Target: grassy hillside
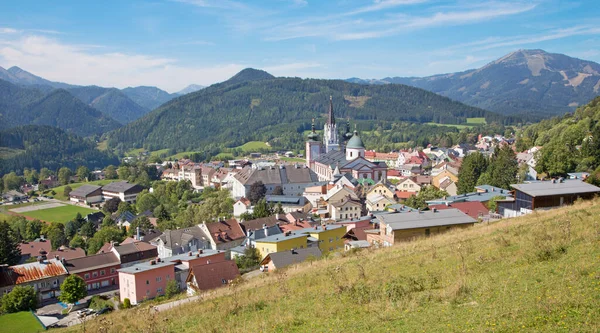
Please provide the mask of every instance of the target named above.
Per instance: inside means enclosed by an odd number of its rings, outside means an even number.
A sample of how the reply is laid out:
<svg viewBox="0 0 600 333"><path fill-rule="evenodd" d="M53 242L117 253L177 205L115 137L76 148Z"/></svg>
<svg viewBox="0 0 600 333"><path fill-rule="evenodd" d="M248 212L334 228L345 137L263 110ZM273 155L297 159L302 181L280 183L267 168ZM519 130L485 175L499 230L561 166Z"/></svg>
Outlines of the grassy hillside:
<svg viewBox="0 0 600 333"><path fill-rule="evenodd" d="M207 295L202 300L154 315L147 304L85 323L88 331L125 332L196 332L200 326L207 332L453 332L473 331L480 332L598 332L600 327L600 226L596 218L600 213L600 199L557 210L535 213L529 216L471 228L379 250L371 250L316 261L258 277ZM71 327L62 332L80 332L82 327Z"/></svg>

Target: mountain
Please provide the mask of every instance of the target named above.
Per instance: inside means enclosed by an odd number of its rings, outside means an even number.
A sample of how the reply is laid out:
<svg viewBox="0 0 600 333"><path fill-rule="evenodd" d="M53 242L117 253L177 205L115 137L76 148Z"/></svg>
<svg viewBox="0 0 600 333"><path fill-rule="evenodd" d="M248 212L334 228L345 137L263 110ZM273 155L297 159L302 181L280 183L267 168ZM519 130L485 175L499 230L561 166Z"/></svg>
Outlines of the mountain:
<svg viewBox="0 0 600 333"><path fill-rule="evenodd" d="M71 94L89 106L100 111L106 115L113 118L123 124L126 124L139 118L148 113L151 109L142 107L131 99L121 90L114 88L106 88L95 86L87 86L85 87L78 87L67 89Z"/></svg>
<svg viewBox="0 0 600 333"><path fill-rule="evenodd" d="M594 62L577 59L561 54L550 53L537 50L518 50L480 68L457 73L445 74L419 78L391 77L378 80L374 83L397 83L410 85L428 90L467 104L504 114L516 114L531 113L544 116L558 115L573 111L577 106L585 104L600 93L600 65ZM358 82L371 84L372 80L363 80ZM357 82L354 77L351 82Z"/></svg>
<svg viewBox="0 0 600 333"><path fill-rule="evenodd" d="M41 91L18 86L7 81L0 80L0 130L5 129L24 124L26 106L42 98L44 95Z"/></svg>
<svg viewBox="0 0 600 333"><path fill-rule="evenodd" d="M205 88L205 86L194 84L192 84L188 86L175 94L178 95L184 95L190 93L195 92L204 88Z"/></svg>
<svg viewBox="0 0 600 333"><path fill-rule="evenodd" d="M3 158L0 154L0 175L13 171L21 172L25 168L34 168L38 170L44 167L55 170L64 165L73 169L83 165L91 169L104 167L110 164L117 165L119 161L116 157L108 153L97 150L94 142L57 128L48 126L29 125L14 128L0 132L0 151L7 151L18 152L7 158Z"/></svg>
<svg viewBox="0 0 600 333"><path fill-rule="evenodd" d="M316 117L319 127L323 124L329 105L329 97L333 97L334 109L340 123L348 116L352 121L387 122L407 121L423 123L433 121L439 123L454 124L465 123L467 117L484 117L490 122L507 122L511 120L490 112L462 104L424 90L402 85L359 85L337 80L325 80L290 78L276 78L263 71L246 69L228 80L193 93L182 96L167 103L138 120L109 134L109 146L125 148L145 147L151 150L166 148L196 148L209 144L233 147L254 140L270 139L277 135L288 137L296 135L294 140L304 140L298 134L310 128L311 119Z"/></svg>
<svg viewBox="0 0 600 333"><path fill-rule="evenodd" d="M54 88L68 88L73 86L65 83L57 82L50 81L30 73L16 66L14 66L6 70L0 67L0 79L5 80L18 85L35 86L48 86Z"/></svg>
<svg viewBox="0 0 600 333"><path fill-rule="evenodd" d="M180 95L196 91L205 87L196 85L191 85L178 93L170 94L156 87L147 86L129 87L121 90L126 95L133 101L139 105L149 110L152 110ZM182 93L184 91L189 89L190 91Z"/></svg>

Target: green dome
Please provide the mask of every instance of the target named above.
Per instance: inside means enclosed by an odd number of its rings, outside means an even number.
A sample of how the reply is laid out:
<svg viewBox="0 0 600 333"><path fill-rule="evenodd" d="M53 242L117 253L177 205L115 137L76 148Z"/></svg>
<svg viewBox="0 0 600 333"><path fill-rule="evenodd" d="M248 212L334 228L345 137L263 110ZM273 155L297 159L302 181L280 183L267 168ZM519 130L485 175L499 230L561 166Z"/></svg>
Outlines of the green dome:
<svg viewBox="0 0 600 333"><path fill-rule="evenodd" d="M307 135L307 138L311 141L318 141L318 136L316 132L312 131Z"/></svg>
<svg viewBox="0 0 600 333"><path fill-rule="evenodd" d="M354 135L352 137L348 142L346 146L346 148L357 149L365 149L364 145L361 139L358 135L358 131L354 131Z"/></svg>

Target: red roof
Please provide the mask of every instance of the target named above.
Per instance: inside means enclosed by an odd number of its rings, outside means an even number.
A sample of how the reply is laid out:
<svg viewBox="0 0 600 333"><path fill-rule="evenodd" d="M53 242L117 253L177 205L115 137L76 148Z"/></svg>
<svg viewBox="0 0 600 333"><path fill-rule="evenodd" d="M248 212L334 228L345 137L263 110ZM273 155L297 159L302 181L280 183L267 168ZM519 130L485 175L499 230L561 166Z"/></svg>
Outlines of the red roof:
<svg viewBox="0 0 600 333"><path fill-rule="evenodd" d="M58 250L50 252L47 254L47 258L54 258L58 255L58 259L63 259L69 260L77 258L85 257L86 255L84 250L80 248L72 248L62 247L58 249Z"/></svg>
<svg viewBox="0 0 600 333"><path fill-rule="evenodd" d="M428 207L431 209L435 208L441 210L446 209L455 208L468 215L475 219L479 218L481 213L481 215L487 215L489 212L489 210L483 203L476 201L472 202L458 202L447 205L442 204L438 205L432 205Z"/></svg>
<svg viewBox="0 0 600 333"><path fill-rule="evenodd" d="M13 266L9 268L15 274L16 278L14 281L15 284L20 284L56 276L67 275L68 273L66 269L60 261L55 259L51 259L40 263L36 262Z"/></svg>
<svg viewBox="0 0 600 333"><path fill-rule="evenodd" d="M239 223L234 219L228 219L230 220L207 223L206 226L209 231L212 238L217 244L230 242L241 238L245 238L245 235Z"/></svg>
<svg viewBox="0 0 600 333"><path fill-rule="evenodd" d="M43 241L25 242L18 245L21 251L21 255L29 255L33 257L36 257L40 255L40 250L45 250L46 254L50 252L51 250L51 243L49 240L47 240Z"/></svg>
<svg viewBox="0 0 600 333"><path fill-rule="evenodd" d="M390 168L387 172L387 176L390 177L390 176L393 177L397 177L401 176L401 174L399 170L391 169Z"/></svg>
<svg viewBox="0 0 600 333"><path fill-rule="evenodd" d="M417 195L417 192L411 192L395 191L396 197L399 199L407 199L411 197L412 196Z"/></svg>
<svg viewBox="0 0 600 333"><path fill-rule="evenodd" d="M244 204L244 205L248 206L252 205L251 204L250 200L244 197L243 197L238 200Z"/></svg>
<svg viewBox="0 0 600 333"><path fill-rule="evenodd" d="M194 277L197 284L195 287L201 290L205 290L217 288L225 285L236 278L240 275L239 270L234 261L228 260L225 261L195 266L191 267L191 273Z"/></svg>

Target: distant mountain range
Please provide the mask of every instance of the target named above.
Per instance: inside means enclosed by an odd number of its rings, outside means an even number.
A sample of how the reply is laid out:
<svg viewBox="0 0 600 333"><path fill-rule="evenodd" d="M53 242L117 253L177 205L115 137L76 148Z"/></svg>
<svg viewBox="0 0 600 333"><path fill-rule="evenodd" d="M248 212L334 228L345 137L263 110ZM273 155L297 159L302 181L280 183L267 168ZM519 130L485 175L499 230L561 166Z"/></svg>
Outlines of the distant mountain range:
<svg viewBox="0 0 600 333"><path fill-rule="evenodd" d="M204 88L205 88L205 86L194 84L192 84L188 86L175 94L176 95L184 95L186 94L195 92Z"/></svg>
<svg viewBox="0 0 600 333"><path fill-rule="evenodd" d="M381 79L364 80L357 78L346 79L350 82L365 84L386 84L393 83L409 85L425 89L430 91L470 105L507 115L528 113L546 117L573 111L577 106L586 104L600 93L600 65L594 62L577 59L561 54L550 53L537 50L518 50L480 68L457 73L443 74L426 77L389 77Z"/></svg>
<svg viewBox="0 0 600 333"><path fill-rule="evenodd" d="M336 115L341 125L347 117L353 121L388 122L406 121L423 123L434 122L449 124L465 124L468 117L484 117L490 122L507 123L515 121L485 110L463 104L418 88L402 85L365 85L349 83L342 80L324 80L275 77L264 71L253 69L245 69L228 80L193 93L174 99L141 118L108 134L110 146L114 148L146 147L151 150L166 148L185 148L195 149L209 145L223 145L233 147L251 140L271 139L278 136L294 136L294 140L304 140L299 133L310 128L311 119L316 117L318 126L322 126L328 107L332 95Z"/></svg>

